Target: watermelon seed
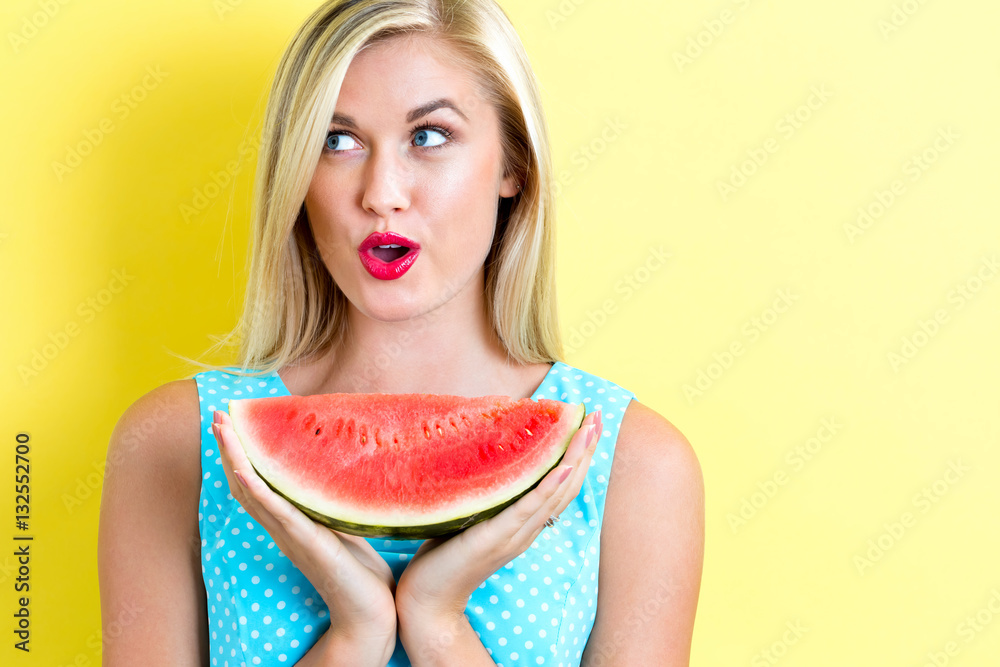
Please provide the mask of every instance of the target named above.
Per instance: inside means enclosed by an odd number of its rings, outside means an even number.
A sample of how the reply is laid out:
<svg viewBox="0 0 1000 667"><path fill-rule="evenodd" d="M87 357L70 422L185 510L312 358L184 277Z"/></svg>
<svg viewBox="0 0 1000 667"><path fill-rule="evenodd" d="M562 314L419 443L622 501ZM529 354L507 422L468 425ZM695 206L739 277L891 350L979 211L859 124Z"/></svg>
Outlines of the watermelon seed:
<svg viewBox="0 0 1000 667"><path fill-rule="evenodd" d="M443 435L443 431L440 426L437 426L437 430L439 433L439 435Z"/></svg>
<svg viewBox="0 0 1000 667"><path fill-rule="evenodd" d="M430 439L430 432L426 424L424 425L425 437L428 439Z"/></svg>
<svg viewBox="0 0 1000 667"><path fill-rule="evenodd" d="M317 428L315 431L315 435L319 436L321 432L321 428Z"/></svg>
<svg viewBox="0 0 1000 667"><path fill-rule="evenodd" d="M529 434L527 435L532 436L533 435L531 431L526 426L525 431Z"/></svg>
<svg viewBox="0 0 1000 667"><path fill-rule="evenodd" d="M366 436L364 435L362 435L361 439L361 443L364 444L366 443Z"/></svg>

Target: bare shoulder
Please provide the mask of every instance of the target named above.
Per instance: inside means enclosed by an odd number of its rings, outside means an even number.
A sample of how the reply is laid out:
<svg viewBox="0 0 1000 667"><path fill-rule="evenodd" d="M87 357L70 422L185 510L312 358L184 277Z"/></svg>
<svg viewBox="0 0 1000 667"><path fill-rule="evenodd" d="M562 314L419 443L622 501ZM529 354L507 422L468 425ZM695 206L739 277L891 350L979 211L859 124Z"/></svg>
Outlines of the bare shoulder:
<svg viewBox="0 0 1000 667"><path fill-rule="evenodd" d="M198 509L201 484L200 411L196 380L170 382L140 397L121 415L109 442L105 479L102 492L98 539L98 569L103 626L115 624L122 629L115 641L104 645L104 664L150 664L150 656L170 656L171 664L206 664L208 652L206 598L201 572Z"/></svg>
<svg viewBox="0 0 1000 667"><path fill-rule="evenodd" d="M632 399L623 418L615 450L607 495L605 514L606 534L627 541L629 532L642 530L647 545L654 549L686 544L685 549L672 555L679 560L687 560L688 566L700 564L703 552L705 491L701 465L691 444L678 428L657 412L636 400Z"/></svg>
<svg viewBox="0 0 1000 667"><path fill-rule="evenodd" d="M130 461L139 461L181 467L172 469L177 472L184 472L200 468L200 410L196 380L188 379L167 383L142 396L126 409L115 426L108 449L107 474L110 477Z"/></svg>
<svg viewBox="0 0 1000 667"><path fill-rule="evenodd" d="M704 558L704 485L701 467L693 447L679 429L651 408L632 400L623 418L612 464L602 527L597 621L586 650L584 665L614 665L655 664L669 666L688 665Z"/></svg>
<svg viewBox="0 0 1000 667"><path fill-rule="evenodd" d="M623 419L615 448L615 454L611 477L631 477L645 475L661 476L656 481L682 487L693 493L703 492L703 483L701 467L693 447L677 427L657 412L636 400L631 400Z"/></svg>

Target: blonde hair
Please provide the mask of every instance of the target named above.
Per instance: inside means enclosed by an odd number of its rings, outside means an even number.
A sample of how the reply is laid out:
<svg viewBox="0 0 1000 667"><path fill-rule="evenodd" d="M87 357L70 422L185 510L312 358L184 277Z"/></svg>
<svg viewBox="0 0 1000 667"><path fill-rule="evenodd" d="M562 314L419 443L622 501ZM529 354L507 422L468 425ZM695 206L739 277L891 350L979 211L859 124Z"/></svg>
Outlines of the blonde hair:
<svg viewBox="0 0 1000 667"><path fill-rule="evenodd" d="M323 264L310 229L303 203L329 129L329 123L348 67L359 50L395 36L418 32L444 40L461 57L460 64L478 75L484 100L495 108L500 118L505 175L514 175L523 185L516 196L500 200L494 244L485 260L487 315L496 334L512 361L523 364L557 361L563 357L555 295L552 171L549 142L537 83L517 33L501 8L492 0L330 0L317 9L297 31L279 62L266 108L254 190L251 257L243 312L237 326L219 345L238 341L238 359L244 373L268 373L341 344L346 334L348 301Z"/></svg>

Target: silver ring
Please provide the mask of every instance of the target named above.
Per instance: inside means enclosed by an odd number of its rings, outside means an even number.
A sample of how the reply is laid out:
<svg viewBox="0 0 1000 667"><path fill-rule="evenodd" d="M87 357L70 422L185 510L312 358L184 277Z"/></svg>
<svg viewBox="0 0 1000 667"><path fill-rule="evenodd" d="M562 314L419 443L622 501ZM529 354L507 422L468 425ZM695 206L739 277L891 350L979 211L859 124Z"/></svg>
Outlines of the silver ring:
<svg viewBox="0 0 1000 667"><path fill-rule="evenodd" d="M550 515L548 519L546 520L545 525L549 527L554 527L558 521L559 519L558 517Z"/></svg>

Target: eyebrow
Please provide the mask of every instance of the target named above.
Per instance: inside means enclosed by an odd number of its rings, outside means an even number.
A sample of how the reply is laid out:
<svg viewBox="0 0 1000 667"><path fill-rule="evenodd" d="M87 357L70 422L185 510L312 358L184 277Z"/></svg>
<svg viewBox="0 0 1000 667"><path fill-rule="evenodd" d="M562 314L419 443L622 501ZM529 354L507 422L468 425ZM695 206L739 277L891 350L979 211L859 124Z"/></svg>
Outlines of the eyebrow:
<svg viewBox="0 0 1000 667"><path fill-rule="evenodd" d="M450 108L467 122L469 122L468 117L450 100L446 98L441 98L427 103L413 109L406 115L406 122L412 122L440 108ZM340 124L352 128L357 129L357 125L352 117L338 113L334 113L331 118L331 123Z"/></svg>

